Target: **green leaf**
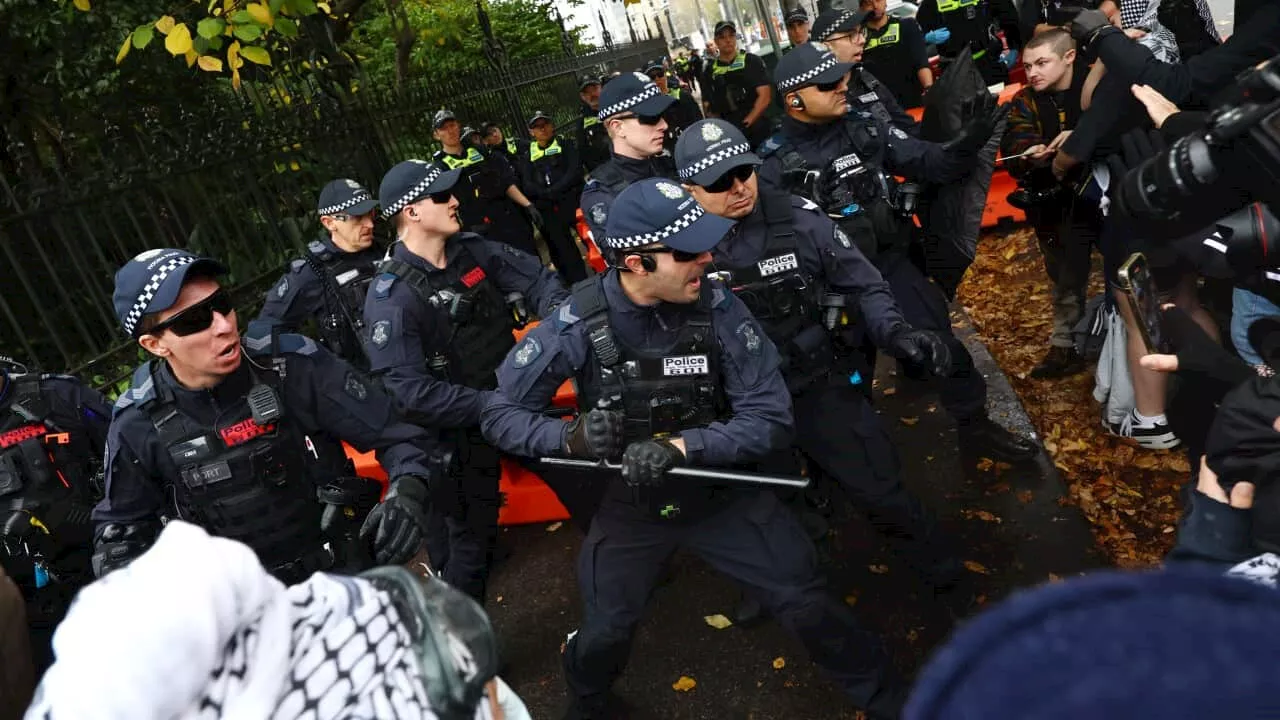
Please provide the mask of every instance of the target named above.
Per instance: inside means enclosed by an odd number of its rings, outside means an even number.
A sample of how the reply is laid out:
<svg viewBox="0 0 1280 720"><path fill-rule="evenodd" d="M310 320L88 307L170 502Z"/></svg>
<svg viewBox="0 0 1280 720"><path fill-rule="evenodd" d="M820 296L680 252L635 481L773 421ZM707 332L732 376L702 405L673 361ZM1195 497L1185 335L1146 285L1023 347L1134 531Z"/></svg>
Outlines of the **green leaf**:
<svg viewBox="0 0 1280 720"><path fill-rule="evenodd" d="M276 19L275 30L279 32L283 37L291 39L298 37L298 28L295 22L285 17L280 17Z"/></svg>
<svg viewBox="0 0 1280 720"><path fill-rule="evenodd" d="M222 19L209 17L200 20L197 26L197 35L203 38L208 39L215 38L222 34L225 24Z"/></svg>
<svg viewBox="0 0 1280 720"><path fill-rule="evenodd" d="M252 15L246 10L240 10L231 14L230 19L234 24L239 25L249 24L255 22Z"/></svg>
<svg viewBox="0 0 1280 720"><path fill-rule="evenodd" d="M318 9L313 0L290 0L290 4L297 15L305 16L317 13Z"/></svg>
<svg viewBox="0 0 1280 720"><path fill-rule="evenodd" d="M249 42L256 40L262 35L262 31L261 27L255 24L247 24L245 25L236 25L234 29L235 37L242 41Z"/></svg>
<svg viewBox="0 0 1280 720"><path fill-rule="evenodd" d="M133 46L139 49L145 49L153 39L155 31L152 25L144 25L136 29L131 35Z"/></svg>
<svg viewBox="0 0 1280 720"><path fill-rule="evenodd" d="M244 59L259 65L271 66L271 59L267 50L263 48L255 46L245 46L240 49L239 55Z"/></svg>

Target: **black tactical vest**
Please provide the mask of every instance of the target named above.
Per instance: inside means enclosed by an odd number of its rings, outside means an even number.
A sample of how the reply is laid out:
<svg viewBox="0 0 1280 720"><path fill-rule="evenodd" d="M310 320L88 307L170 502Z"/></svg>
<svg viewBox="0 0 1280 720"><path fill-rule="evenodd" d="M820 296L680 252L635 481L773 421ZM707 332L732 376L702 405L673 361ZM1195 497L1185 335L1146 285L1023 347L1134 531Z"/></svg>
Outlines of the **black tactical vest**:
<svg viewBox="0 0 1280 720"><path fill-rule="evenodd" d="M161 444L178 470L179 478L174 484L176 506L181 518L198 524L212 534L236 540L252 548L266 569L285 583L297 582L333 563L320 527L322 507L317 498L315 471L308 467L307 454L329 448L330 442L315 443L291 422L285 407L277 419L261 424L254 419L246 396L222 412L213 428L198 422L179 409L173 390L155 377L156 371L148 361L134 374L135 388L148 381L154 383L154 395L138 404L155 425ZM264 386L279 394L277 373L251 368L257 393Z"/></svg>
<svg viewBox="0 0 1280 720"><path fill-rule="evenodd" d="M472 388L488 390L496 387L496 370L515 343L512 331L516 325L514 315L493 279L489 277L465 244L460 242L458 254L445 270L437 273L428 273L398 259L390 258L379 264L380 271L395 275L408 284L422 303L448 316L451 340L447 344L423 349L435 353L427 357L428 369L437 379Z"/></svg>
<svg viewBox="0 0 1280 720"><path fill-rule="evenodd" d="M54 416L49 398L41 388L42 375L24 374L10 377L9 400L0 419L0 510L26 510L49 526L66 522L87 522L87 511L92 507L94 480L98 472L97 453L101 450L92 448L88 437L60 424Z"/></svg>
<svg viewBox="0 0 1280 720"><path fill-rule="evenodd" d="M368 369L369 363L361 341L364 326L363 309L368 289L377 268L372 264L354 261L353 254L334 252L317 240L308 244L308 252L303 258L321 282L324 301L323 315L318 319L320 340L332 352L362 369Z"/></svg>
<svg viewBox="0 0 1280 720"><path fill-rule="evenodd" d="M700 311L684 323L675 342L664 353L642 352L620 341L610 328L602 276L580 281L572 290L574 307L581 318L592 346L591 360L577 379L579 409L604 408L624 413L624 443L676 435L682 430L706 426L725 416L729 405L722 389L718 345L713 331L710 292L705 286L696 307ZM717 487L676 481L653 489L631 490L619 482L611 484L608 493L625 502L635 504L662 519L690 519L704 512L717 492Z"/></svg>

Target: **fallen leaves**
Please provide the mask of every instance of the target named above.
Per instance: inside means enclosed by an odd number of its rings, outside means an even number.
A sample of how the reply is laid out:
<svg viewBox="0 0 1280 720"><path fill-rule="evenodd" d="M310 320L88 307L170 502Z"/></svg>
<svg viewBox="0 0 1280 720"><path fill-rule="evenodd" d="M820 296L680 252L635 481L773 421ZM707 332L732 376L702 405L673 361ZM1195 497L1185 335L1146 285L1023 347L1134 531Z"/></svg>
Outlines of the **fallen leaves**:
<svg viewBox="0 0 1280 720"><path fill-rule="evenodd" d="M715 615L704 616L704 622L708 625L718 630L723 630L733 625L732 621L722 614L713 614Z"/></svg>
<svg viewBox="0 0 1280 720"><path fill-rule="evenodd" d="M1002 518L988 511L982 510L962 510L962 515L968 519L975 519L998 524L1003 522Z"/></svg>
<svg viewBox="0 0 1280 720"><path fill-rule="evenodd" d="M780 670L786 667L786 662L784 658L780 656L776 658L772 661L772 667L776 670Z"/></svg>
<svg viewBox="0 0 1280 720"><path fill-rule="evenodd" d="M844 597L844 601L848 606L852 607L856 605L858 601L858 595L850 593Z"/></svg>
<svg viewBox="0 0 1280 720"><path fill-rule="evenodd" d="M971 572L978 574L988 575L990 572L983 564L971 560L967 560L962 563L964 567Z"/></svg>
<svg viewBox="0 0 1280 720"><path fill-rule="evenodd" d="M901 423L907 426L914 426L919 422L919 418L914 416L908 416L906 417L900 417L899 419Z"/></svg>
<svg viewBox="0 0 1280 720"><path fill-rule="evenodd" d="M695 688L697 683L694 679L688 676L681 676L672 686L673 690L680 692L688 692Z"/></svg>
<svg viewBox="0 0 1280 720"><path fill-rule="evenodd" d="M546 532L553 533L557 531L561 528L563 524L560 520L556 522L552 523L545 528Z"/></svg>
<svg viewBox="0 0 1280 720"><path fill-rule="evenodd" d="M888 574L889 570L888 565L878 564L874 564L867 566L871 573L878 574Z"/></svg>

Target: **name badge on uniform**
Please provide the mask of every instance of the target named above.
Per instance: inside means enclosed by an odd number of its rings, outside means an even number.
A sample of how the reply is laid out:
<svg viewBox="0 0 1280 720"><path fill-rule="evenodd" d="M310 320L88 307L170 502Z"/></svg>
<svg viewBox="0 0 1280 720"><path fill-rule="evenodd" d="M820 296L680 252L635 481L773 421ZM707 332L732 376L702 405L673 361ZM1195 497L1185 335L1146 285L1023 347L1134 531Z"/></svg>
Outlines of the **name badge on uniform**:
<svg viewBox="0 0 1280 720"><path fill-rule="evenodd" d="M351 269L335 276L335 280L338 285L342 286L355 279L359 276L360 272L358 269Z"/></svg>
<svg viewBox="0 0 1280 720"><path fill-rule="evenodd" d="M858 96L858 100L863 103L870 104L878 101L878 95L873 91Z"/></svg>
<svg viewBox="0 0 1280 720"><path fill-rule="evenodd" d="M798 268L798 261L795 253L788 253L783 255L767 258L758 262L757 265L762 277L767 277L782 272Z"/></svg>
<svg viewBox="0 0 1280 720"><path fill-rule="evenodd" d="M663 357L663 376L700 375L709 374L709 365L708 356L704 354L683 356Z"/></svg>

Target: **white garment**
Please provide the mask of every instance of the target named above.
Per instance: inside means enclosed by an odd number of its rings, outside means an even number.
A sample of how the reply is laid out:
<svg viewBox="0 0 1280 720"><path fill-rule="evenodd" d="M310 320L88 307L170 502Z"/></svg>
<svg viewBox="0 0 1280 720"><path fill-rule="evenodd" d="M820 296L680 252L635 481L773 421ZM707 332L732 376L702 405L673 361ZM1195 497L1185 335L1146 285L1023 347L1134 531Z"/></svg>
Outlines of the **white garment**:
<svg viewBox="0 0 1280 720"><path fill-rule="evenodd" d="M1120 425L1130 416L1136 402L1127 358L1127 335L1124 322L1117 311L1113 308L1106 311L1107 332L1098 361L1095 376L1094 399L1103 404L1103 419L1112 426Z"/></svg>

